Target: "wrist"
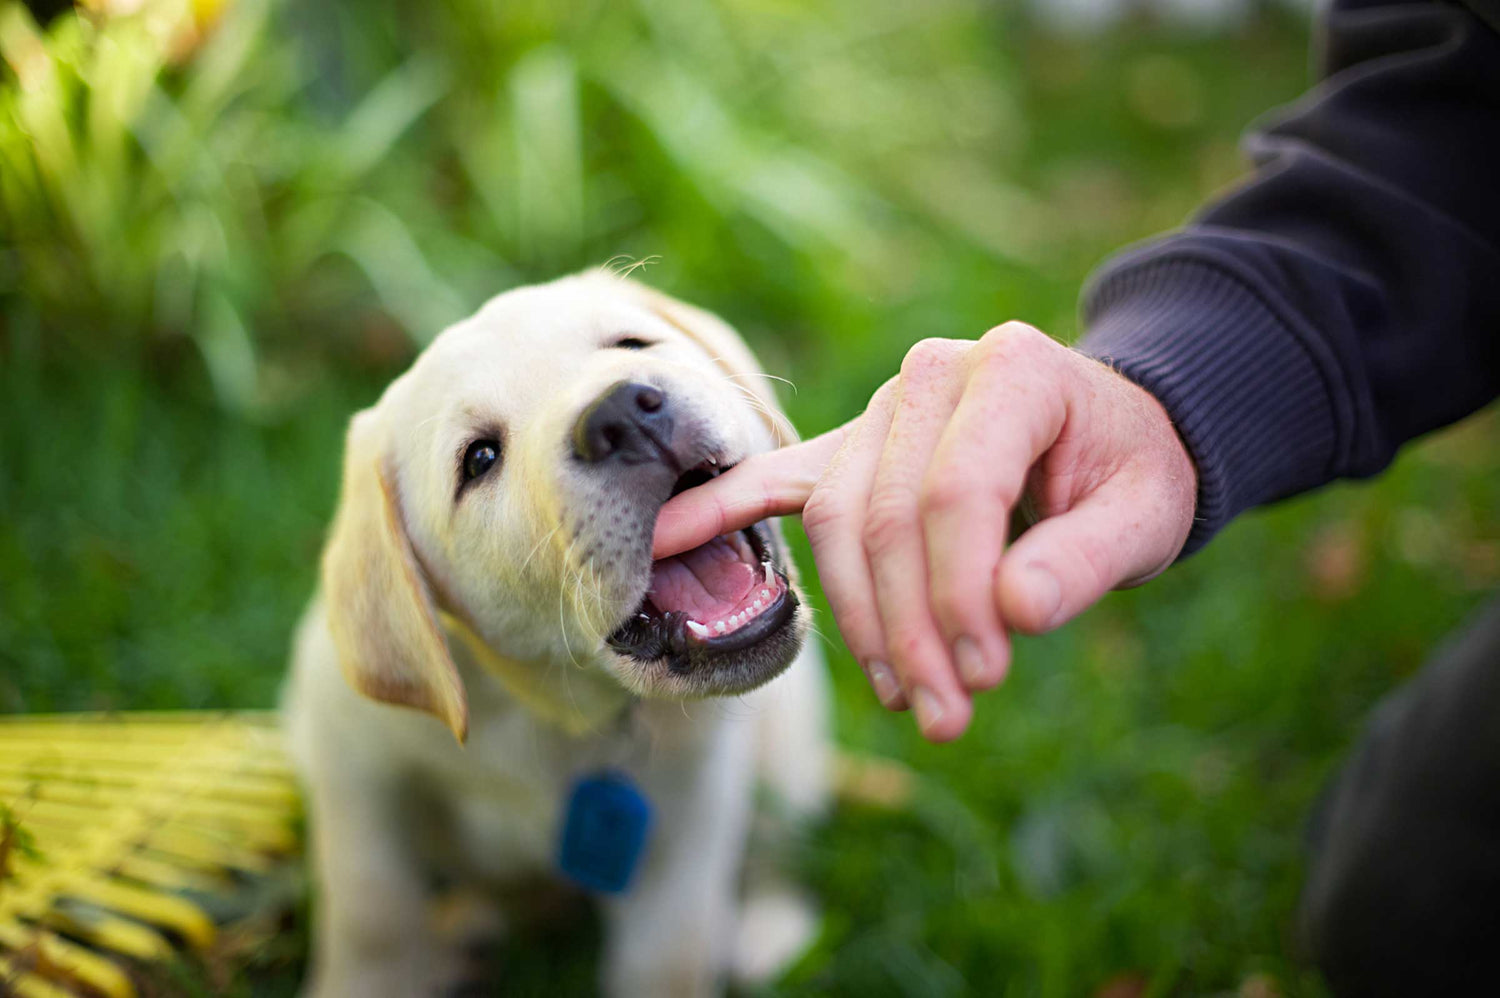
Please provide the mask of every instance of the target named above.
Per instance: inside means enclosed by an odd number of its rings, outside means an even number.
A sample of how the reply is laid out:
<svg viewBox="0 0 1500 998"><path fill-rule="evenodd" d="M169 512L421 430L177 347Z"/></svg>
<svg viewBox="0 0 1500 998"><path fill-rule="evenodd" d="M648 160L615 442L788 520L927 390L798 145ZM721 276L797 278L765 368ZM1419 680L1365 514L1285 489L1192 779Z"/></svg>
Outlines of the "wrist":
<svg viewBox="0 0 1500 998"><path fill-rule="evenodd" d="M1148 392L1164 410L1194 469L1196 492L1191 529L1179 557L1194 553L1242 511L1312 487L1326 480L1340 443L1333 407L1318 360L1309 351L1310 334L1225 254L1172 241L1138 252L1106 270L1087 295L1089 330L1078 347Z"/></svg>

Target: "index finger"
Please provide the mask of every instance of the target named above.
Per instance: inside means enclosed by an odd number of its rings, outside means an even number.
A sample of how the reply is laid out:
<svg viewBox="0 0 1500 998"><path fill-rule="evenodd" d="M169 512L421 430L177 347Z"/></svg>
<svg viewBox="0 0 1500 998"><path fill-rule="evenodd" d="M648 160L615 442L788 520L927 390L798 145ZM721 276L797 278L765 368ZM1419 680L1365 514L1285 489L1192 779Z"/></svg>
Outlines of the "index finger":
<svg viewBox="0 0 1500 998"><path fill-rule="evenodd" d="M802 443L748 458L729 471L700 486L694 487L669 500L660 510L655 528L653 558L660 559L694 548L718 536L747 527L765 518L800 512L823 470L844 441L845 427L840 427Z"/></svg>

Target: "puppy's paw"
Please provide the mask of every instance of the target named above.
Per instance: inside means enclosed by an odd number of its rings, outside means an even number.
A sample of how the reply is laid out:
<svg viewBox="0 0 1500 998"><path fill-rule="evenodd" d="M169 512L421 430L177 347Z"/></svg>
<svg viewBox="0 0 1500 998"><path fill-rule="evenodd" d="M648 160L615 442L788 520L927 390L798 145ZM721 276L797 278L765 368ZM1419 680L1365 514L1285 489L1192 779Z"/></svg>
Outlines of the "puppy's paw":
<svg viewBox="0 0 1500 998"><path fill-rule="evenodd" d="M783 974L812 946L821 928L822 916L814 900L805 892L787 883L771 883L753 889L744 900L734 943L731 970L736 983L750 985L769 983Z"/></svg>

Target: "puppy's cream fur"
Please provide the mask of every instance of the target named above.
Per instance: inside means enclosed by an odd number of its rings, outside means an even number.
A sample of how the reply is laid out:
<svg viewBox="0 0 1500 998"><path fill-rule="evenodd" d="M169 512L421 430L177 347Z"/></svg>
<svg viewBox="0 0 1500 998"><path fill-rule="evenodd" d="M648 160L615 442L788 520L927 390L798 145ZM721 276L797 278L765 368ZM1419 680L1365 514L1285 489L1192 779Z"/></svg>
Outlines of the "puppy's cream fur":
<svg viewBox="0 0 1500 998"><path fill-rule="evenodd" d="M631 891L600 902L606 931L602 988L610 996L713 995L731 969L766 975L795 952L814 923L808 904L764 863L740 883L757 775L793 816L818 814L827 794L826 691L822 663L810 645L778 680L738 698L700 701L699 680L613 652L603 640L636 607L649 581L651 532L660 500L616 476L569 459L569 429L590 401L621 380L660 386L707 452L733 460L782 444L784 423L747 347L722 321L623 278L592 272L503 294L441 335L348 431L340 506L325 550L321 586L298 630L285 706L290 740L308 791L318 881L314 966L306 990L317 996L409 996L439 993L462 980L465 940L444 932L433 909L434 884L497 890L552 875L564 798L576 778L605 767L628 771L654 804L652 839ZM461 489L460 461L469 441L492 437L504 443L498 468ZM751 675L769 675L782 665L749 654ZM611 347L623 335L652 342L644 351Z"/></svg>

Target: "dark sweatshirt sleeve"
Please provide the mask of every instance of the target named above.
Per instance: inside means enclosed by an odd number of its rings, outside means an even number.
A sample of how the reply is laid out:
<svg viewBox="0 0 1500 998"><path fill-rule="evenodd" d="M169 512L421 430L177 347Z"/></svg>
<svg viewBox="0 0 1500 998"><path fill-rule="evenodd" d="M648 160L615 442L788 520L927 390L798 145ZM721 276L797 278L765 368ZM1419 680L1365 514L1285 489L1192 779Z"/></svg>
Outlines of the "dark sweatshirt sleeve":
<svg viewBox="0 0 1500 998"><path fill-rule="evenodd" d="M1197 519L1184 553L1195 551L1239 512L1347 476L1370 476L1387 465L1402 442L1473 412L1500 393L1500 36L1468 7L1443 3L1382 3L1335 2L1323 26L1323 81L1247 142L1258 170L1245 184L1195 217L1182 231L1124 253L1101 268L1085 291L1083 351L1104 360L1160 398L1195 460L1200 477Z"/></svg>

